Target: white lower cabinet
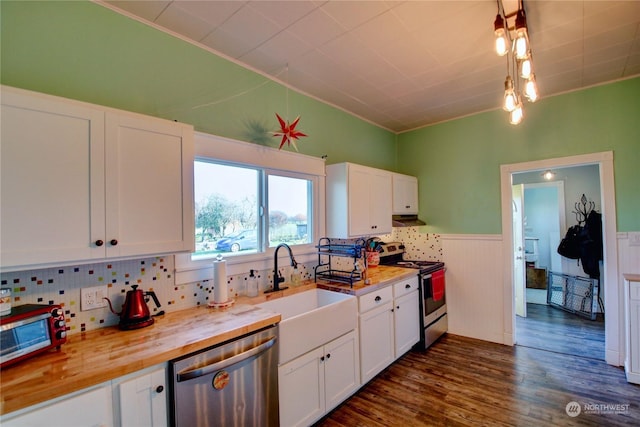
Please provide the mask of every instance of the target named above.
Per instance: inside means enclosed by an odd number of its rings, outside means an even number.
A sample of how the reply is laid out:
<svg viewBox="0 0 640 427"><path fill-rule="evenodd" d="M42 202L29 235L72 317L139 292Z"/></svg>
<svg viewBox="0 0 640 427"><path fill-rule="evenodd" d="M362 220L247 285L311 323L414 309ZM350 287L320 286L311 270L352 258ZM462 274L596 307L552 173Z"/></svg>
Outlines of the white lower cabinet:
<svg viewBox="0 0 640 427"><path fill-rule="evenodd" d="M416 277L398 282L393 286L394 294L394 315L395 359L397 359L413 347L420 340L419 309L419 293L418 289L419 283L417 275Z"/></svg>
<svg viewBox="0 0 640 427"><path fill-rule="evenodd" d="M77 427L110 426L114 425L113 419L112 398L111 387L109 383L105 384L75 393L17 412L15 417L13 413L2 417L0 424L4 427L39 427L47 425L53 426L62 425L69 427Z"/></svg>
<svg viewBox="0 0 640 427"><path fill-rule="evenodd" d="M114 414L121 427L140 427L144 426L163 427L168 425L168 412L167 407L168 393L166 371L164 365L116 379L112 381L114 397Z"/></svg>
<svg viewBox="0 0 640 427"><path fill-rule="evenodd" d="M2 416L0 423L3 427L40 427L44 425L75 427L106 427L110 426L121 427L160 427L168 425L167 401L168 397L166 370L165 364L161 364L113 380L94 387L89 388Z"/></svg>
<svg viewBox="0 0 640 427"><path fill-rule="evenodd" d="M280 425L285 427L296 426L307 426L320 418L352 394L360 386L359 375L358 336L354 330L279 367L278 371L280 411Z"/></svg>
<svg viewBox="0 0 640 427"><path fill-rule="evenodd" d="M363 385L394 361L394 328L392 287L389 286L359 297L359 313L360 353L361 381Z"/></svg>

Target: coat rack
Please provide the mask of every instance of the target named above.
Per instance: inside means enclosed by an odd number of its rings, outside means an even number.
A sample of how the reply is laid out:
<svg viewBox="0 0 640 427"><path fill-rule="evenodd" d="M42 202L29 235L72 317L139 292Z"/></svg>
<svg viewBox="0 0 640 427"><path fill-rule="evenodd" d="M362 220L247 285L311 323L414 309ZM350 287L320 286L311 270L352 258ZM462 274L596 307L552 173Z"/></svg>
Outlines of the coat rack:
<svg viewBox="0 0 640 427"><path fill-rule="evenodd" d="M576 217L579 227L584 225L589 214L595 207L595 203L592 201L588 201L584 193L579 201L574 204L576 210L572 212L576 215Z"/></svg>

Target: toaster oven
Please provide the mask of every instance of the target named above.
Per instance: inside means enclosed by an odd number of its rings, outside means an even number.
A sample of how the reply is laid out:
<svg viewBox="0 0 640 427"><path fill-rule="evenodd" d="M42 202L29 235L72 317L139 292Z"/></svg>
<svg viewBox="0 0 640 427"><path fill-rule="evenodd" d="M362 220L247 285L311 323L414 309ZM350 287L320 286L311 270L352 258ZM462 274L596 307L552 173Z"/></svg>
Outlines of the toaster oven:
<svg viewBox="0 0 640 427"><path fill-rule="evenodd" d="M14 306L8 314L0 317L0 368L4 368L40 353L44 352L53 348L59 348L66 340L66 325L63 308L59 305L26 304L19 306Z"/></svg>

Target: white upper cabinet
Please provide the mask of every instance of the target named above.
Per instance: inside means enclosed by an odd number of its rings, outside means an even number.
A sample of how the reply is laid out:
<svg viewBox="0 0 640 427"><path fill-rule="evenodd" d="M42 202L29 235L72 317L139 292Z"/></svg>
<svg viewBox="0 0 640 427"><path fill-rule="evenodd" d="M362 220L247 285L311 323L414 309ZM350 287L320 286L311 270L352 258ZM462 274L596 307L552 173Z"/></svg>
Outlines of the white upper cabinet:
<svg viewBox="0 0 640 427"><path fill-rule="evenodd" d="M349 238L379 234L386 234L392 231L392 176L391 172L349 163L341 163L327 166L326 173L327 236L334 238Z"/></svg>
<svg viewBox="0 0 640 427"><path fill-rule="evenodd" d="M1 203L1 226L2 232L0 260L2 270L114 258L191 251L194 245L193 210L193 131L191 126L2 86Z"/></svg>
<svg viewBox="0 0 640 427"><path fill-rule="evenodd" d="M414 214L418 214L418 181L416 177L394 173L392 178L393 184L393 215Z"/></svg>
<svg viewBox="0 0 640 427"><path fill-rule="evenodd" d="M104 238L108 257L126 257L138 255L192 251L194 247L193 180L193 166L194 158L192 129L174 122L152 119L142 116L117 113L108 113L106 121L106 228L93 235L93 242Z"/></svg>

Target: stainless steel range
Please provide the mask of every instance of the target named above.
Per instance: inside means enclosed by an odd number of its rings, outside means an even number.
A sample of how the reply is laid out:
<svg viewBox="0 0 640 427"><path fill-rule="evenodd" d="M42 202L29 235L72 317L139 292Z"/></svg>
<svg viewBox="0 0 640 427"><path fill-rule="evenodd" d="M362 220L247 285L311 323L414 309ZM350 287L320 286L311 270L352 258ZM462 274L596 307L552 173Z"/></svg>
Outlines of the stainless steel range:
<svg viewBox="0 0 640 427"><path fill-rule="evenodd" d="M443 262L405 259L405 246L399 242L392 242L381 245L382 251L380 255L380 264L418 269L420 299L421 303L420 310L420 318L422 332L420 342L415 346L420 349L426 349L448 330L445 284L445 266Z"/></svg>

